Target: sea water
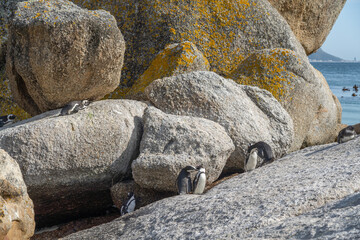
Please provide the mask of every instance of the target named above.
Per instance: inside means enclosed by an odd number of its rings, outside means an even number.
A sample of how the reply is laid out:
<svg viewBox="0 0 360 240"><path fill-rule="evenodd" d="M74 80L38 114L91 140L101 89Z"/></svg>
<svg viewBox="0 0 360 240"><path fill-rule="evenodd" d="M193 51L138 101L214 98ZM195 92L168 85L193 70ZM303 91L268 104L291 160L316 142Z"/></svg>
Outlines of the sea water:
<svg viewBox="0 0 360 240"><path fill-rule="evenodd" d="M360 62L311 62L312 65L323 74L327 81L333 93L336 95L340 102L342 107L342 123L350 125L360 123L360 66ZM357 92L352 88L355 84L359 87L359 91ZM349 89L351 91L343 91L344 87ZM352 96L355 92L356 96Z"/></svg>

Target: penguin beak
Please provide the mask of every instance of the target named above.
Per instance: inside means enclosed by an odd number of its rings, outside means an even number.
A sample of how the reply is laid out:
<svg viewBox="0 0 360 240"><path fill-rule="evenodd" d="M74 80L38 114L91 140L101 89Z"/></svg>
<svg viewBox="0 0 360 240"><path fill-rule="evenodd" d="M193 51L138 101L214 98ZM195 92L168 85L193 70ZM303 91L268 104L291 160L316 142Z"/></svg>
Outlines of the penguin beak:
<svg viewBox="0 0 360 240"><path fill-rule="evenodd" d="M187 171L192 172L199 170L198 169L192 166L192 168Z"/></svg>

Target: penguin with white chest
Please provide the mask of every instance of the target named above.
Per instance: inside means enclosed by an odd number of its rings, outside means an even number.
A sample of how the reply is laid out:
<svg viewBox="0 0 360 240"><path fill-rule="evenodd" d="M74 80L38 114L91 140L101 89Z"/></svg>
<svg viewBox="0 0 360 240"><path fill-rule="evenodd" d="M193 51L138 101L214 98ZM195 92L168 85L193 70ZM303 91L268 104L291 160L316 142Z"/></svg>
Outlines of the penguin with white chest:
<svg viewBox="0 0 360 240"><path fill-rule="evenodd" d="M13 114L9 114L9 115L0 116L0 127L2 127L13 122L16 118L17 117Z"/></svg>
<svg viewBox="0 0 360 240"><path fill-rule="evenodd" d="M133 192L129 192L128 195L127 199L123 204L121 207L120 212L121 216L122 216L126 214L134 211L136 206L136 200Z"/></svg>
<svg viewBox="0 0 360 240"><path fill-rule="evenodd" d="M83 100L81 101L74 101L70 102L63 107L61 111L60 116L69 115L75 113L79 112L78 111L83 109L87 107L90 103L91 102L87 100Z"/></svg>
<svg viewBox="0 0 360 240"><path fill-rule="evenodd" d="M176 184L177 190L179 195L186 194L190 193L192 190L192 188L191 173L198 170L196 168L192 166L187 166L181 170L176 180Z"/></svg>
<svg viewBox="0 0 360 240"><path fill-rule="evenodd" d="M197 173L194 179L193 184L193 194L202 194L204 191L206 183L206 179L205 168L201 167L203 166L198 166L197 169Z"/></svg>
<svg viewBox="0 0 360 240"><path fill-rule="evenodd" d="M274 159L273 153L271 147L266 143L261 141L251 145L248 149L248 155L245 161L244 167L245 171L251 171L258 167L259 167L266 163L273 161Z"/></svg>
<svg viewBox="0 0 360 240"><path fill-rule="evenodd" d="M338 135L337 140L338 144L346 142L352 139L357 135L353 126L347 126L347 127L341 130Z"/></svg>

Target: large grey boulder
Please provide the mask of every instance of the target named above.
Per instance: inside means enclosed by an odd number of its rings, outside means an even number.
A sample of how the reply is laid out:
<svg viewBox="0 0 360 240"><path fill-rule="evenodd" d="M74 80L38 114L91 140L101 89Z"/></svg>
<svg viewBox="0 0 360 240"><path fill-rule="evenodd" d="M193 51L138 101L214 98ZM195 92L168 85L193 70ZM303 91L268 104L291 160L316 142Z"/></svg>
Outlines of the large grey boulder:
<svg viewBox="0 0 360 240"><path fill-rule="evenodd" d="M79 7L67 0L57 0L41 1L37 0L17 3L17 8L9 22L9 31L6 67L13 96L19 105L31 115L35 115L49 110L58 108L73 100L89 99L94 100L100 99L105 95L115 89L119 84L125 48L125 42L114 17L104 10L90 11Z"/></svg>
<svg viewBox="0 0 360 240"><path fill-rule="evenodd" d="M113 1L83 0L72 0L77 4L95 9L102 8L111 12L117 18L119 27L124 36L127 49L125 55L121 84L130 86L147 70L155 56L169 44L191 41L207 59L211 66L210 70L226 77L248 54L256 50L281 47L288 48L305 55L304 49L296 38L287 22L267 0L199 1L175 1L169 0L157 1L149 0L135 1L131 0Z"/></svg>
<svg viewBox="0 0 360 240"><path fill-rule="evenodd" d="M345 4L347 0L319 0L315 1L309 0L268 0L280 13L286 20L294 33L303 46L308 55L314 52L321 47L332 28L337 18Z"/></svg>
<svg viewBox="0 0 360 240"><path fill-rule="evenodd" d="M14 159L9 156L4 150L0 149L0 222L0 239L29 239L34 233L35 228L34 211L34 205L27 192L27 188L24 182L19 166Z"/></svg>
<svg viewBox="0 0 360 240"><path fill-rule="evenodd" d="M341 122L341 106L338 100L331 91L323 75L312 67L307 58L288 49L265 49L251 54L231 73L230 77L240 84L253 85L270 91L292 117L294 125L294 140L291 147L291 151L297 150L303 147L328 143L333 142L338 133Z"/></svg>
<svg viewBox="0 0 360 240"><path fill-rule="evenodd" d="M99 209L105 209L111 202L109 190L111 185L129 174L131 161L137 157L142 133L142 117L146 104L130 100L108 100L91 103L89 107L75 114L66 116L58 116L60 110L54 110L35 117L9 126L0 131L0 147L9 153L19 164L28 188L28 193L34 202L37 221L38 226L44 223L50 224L57 221L63 217L75 216L85 213L94 213Z"/></svg>
<svg viewBox="0 0 360 240"><path fill-rule="evenodd" d="M321 221L337 224L328 228L334 232L318 232L319 239L326 239L326 234L333 236L344 236L344 239L349 239L359 232L357 216L350 213L357 214L358 202L343 198L360 191L360 151L358 147L360 143L360 137L340 145L335 143L326 145L311 147L293 153L268 165L250 172L239 175L216 186L203 195L183 195L162 200L140 209L129 215L118 219L112 222L70 235L64 239L161 239L262 239L266 238L287 239L300 239L302 235L293 235L301 226L295 226L294 232L290 232L296 218L303 228L318 230L327 228L317 228L312 219L305 221L307 214L322 213L329 217ZM337 207L344 207L343 216L351 216L349 219L341 219L336 215L324 213L327 208L336 214L343 212L329 206L324 209L315 210L339 200ZM263 229L270 229L267 233L263 235ZM290 230L282 235L278 233ZM307 238L314 235L303 235ZM289 226L285 226L289 218ZM355 223L346 226L345 223ZM338 223L332 218L339 219ZM281 228L276 227L283 223Z"/></svg>
<svg viewBox="0 0 360 240"><path fill-rule="evenodd" d="M265 141L272 147L275 157L279 157L286 153L292 143L293 133L293 123L289 115L275 98L268 91L260 89L256 87L240 85L229 79L226 79L213 72L206 72L199 71L156 80L146 88L145 92L149 100L158 108L167 113L179 115L185 115L205 118L216 122L223 126L228 134L232 139L235 146L235 150L230 157L226 165L226 170L239 170L239 168L243 168L248 146L259 141Z"/></svg>
<svg viewBox="0 0 360 240"><path fill-rule="evenodd" d="M186 116L178 116L164 113L153 107L149 107L144 114L144 133L141 141L139 157L132 162L132 172L135 182L144 188L154 189L158 191L171 191L176 192L175 181L181 169L188 165L196 166L201 165L206 169L207 182L211 183L219 177L230 155L234 150L234 144L222 126L217 123L206 119Z"/></svg>

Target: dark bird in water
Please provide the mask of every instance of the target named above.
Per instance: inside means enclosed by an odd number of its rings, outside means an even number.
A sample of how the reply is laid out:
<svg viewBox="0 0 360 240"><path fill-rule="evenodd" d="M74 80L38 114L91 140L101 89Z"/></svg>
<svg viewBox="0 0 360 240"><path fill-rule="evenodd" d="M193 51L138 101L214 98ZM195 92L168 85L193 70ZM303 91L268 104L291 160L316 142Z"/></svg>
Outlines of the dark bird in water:
<svg viewBox="0 0 360 240"><path fill-rule="evenodd" d="M136 206L136 200L133 192L129 192L126 200L121 207L120 212L121 216L125 215L126 214L134 211Z"/></svg>
<svg viewBox="0 0 360 240"><path fill-rule="evenodd" d="M345 87L343 87L342 91L350 91L350 89Z"/></svg>
<svg viewBox="0 0 360 240"><path fill-rule="evenodd" d="M9 115L0 116L0 127L2 127L13 122L16 118L17 117L13 114L9 114Z"/></svg>
<svg viewBox="0 0 360 240"><path fill-rule="evenodd" d="M337 140L338 144L346 142L352 139L357 135L353 126L347 126L347 127L341 130L338 135Z"/></svg>
<svg viewBox="0 0 360 240"><path fill-rule="evenodd" d="M61 111L60 116L69 115L75 113L79 112L78 111L83 109L87 107L90 103L88 100L84 100L80 101L74 101L70 102L63 107Z"/></svg>
<svg viewBox="0 0 360 240"><path fill-rule="evenodd" d="M176 185L178 193L179 194L187 194L191 192L192 190L192 184L190 174L191 176L191 172L197 171L197 168L196 168L192 166L187 166L181 170L176 180Z"/></svg>
<svg viewBox="0 0 360 240"><path fill-rule="evenodd" d="M357 96L354 92L352 95L353 96Z"/></svg>
<svg viewBox="0 0 360 240"><path fill-rule="evenodd" d="M206 179L205 168L201 167L203 166L198 166L197 169L197 173L193 182L193 194L202 194L204 191L206 183Z"/></svg>
<svg viewBox="0 0 360 240"><path fill-rule="evenodd" d="M353 87L354 91L357 92L358 92L358 86L355 84Z"/></svg>
<svg viewBox="0 0 360 240"><path fill-rule="evenodd" d="M266 163L273 161L274 159L273 153L271 147L266 143L261 141L251 145L248 149L248 155L245 161L244 167L245 171L250 171L255 169L256 168L261 166Z"/></svg>

